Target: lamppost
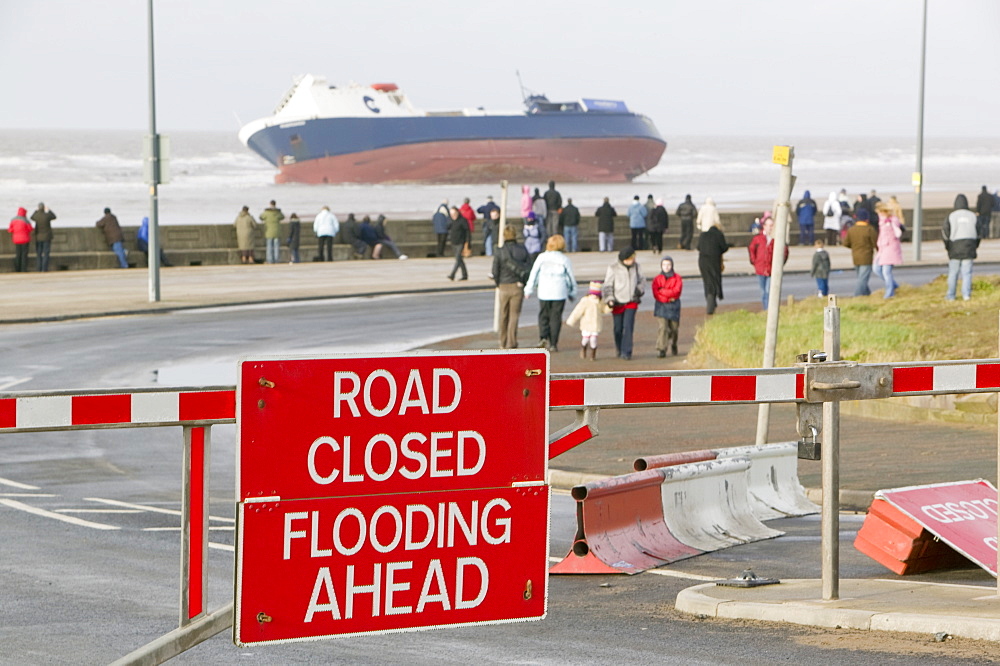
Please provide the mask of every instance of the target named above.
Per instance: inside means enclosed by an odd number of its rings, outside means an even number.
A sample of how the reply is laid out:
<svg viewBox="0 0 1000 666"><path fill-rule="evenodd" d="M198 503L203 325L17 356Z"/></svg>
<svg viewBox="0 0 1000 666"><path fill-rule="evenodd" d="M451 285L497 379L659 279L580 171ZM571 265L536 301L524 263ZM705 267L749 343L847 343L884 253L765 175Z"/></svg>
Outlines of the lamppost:
<svg viewBox="0 0 1000 666"><path fill-rule="evenodd" d="M149 284L149 302L156 302L160 301L158 218L158 186L160 182L160 142L156 127L155 84L153 10L153 0L148 0L148 75L149 97L149 134L147 151L151 169L148 173L148 182L150 186L150 216L147 254L148 258Z"/></svg>
<svg viewBox="0 0 1000 666"><path fill-rule="evenodd" d="M916 170L913 175L913 183L916 194L913 215L913 240L914 260L918 262L921 258L922 226L922 200L923 178L922 172L923 148L924 96L926 49L927 21L927 0L923 0L921 56L919 93L918 116L917 151Z"/></svg>

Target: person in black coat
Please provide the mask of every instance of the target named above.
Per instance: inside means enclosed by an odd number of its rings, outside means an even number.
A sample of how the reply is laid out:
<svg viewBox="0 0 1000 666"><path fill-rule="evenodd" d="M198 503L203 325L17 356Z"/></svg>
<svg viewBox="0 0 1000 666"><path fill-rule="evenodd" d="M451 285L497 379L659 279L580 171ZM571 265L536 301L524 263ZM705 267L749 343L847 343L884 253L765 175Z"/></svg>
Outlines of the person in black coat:
<svg viewBox="0 0 1000 666"><path fill-rule="evenodd" d="M663 199L658 199L647 217L647 230L651 248L654 254L658 255L662 254L663 248L663 243L662 238L669 225L669 216L663 204Z"/></svg>
<svg viewBox="0 0 1000 666"><path fill-rule="evenodd" d="M457 207L452 206L449 212L450 220L448 235L448 239L452 246L455 257L455 264L447 278L454 281L457 272L461 269L462 277L458 280L468 280L467 269L463 258L468 253L471 234L468 222L461 214Z"/></svg>
<svg viewBox="0 0 1000 666"><path fill-rule="evenodd" d="M614 228L616 212L609 202L609 198L605 196L602 206L595 211L595 216L597 217L599 241L599 251L604 252L609 252L613 251L614 241Z"/></svg>
<svg viewBox="0 0 1000 666"><path fill-rule="evenodd" d="M524 296L523 288L531 269L531 261L525 246L517 242L517 232L513 226L505 226L503 236L503 245L494 253L492 271L499 296L499 319L498 324L500 349L518 348L517 331Z"/></svg>
<svg viewBox="0 0 1000 666"><path fill-rule="evenodd" d="M707 308L706 313L710 315L714 314L717 306L717 300L723 300L722 278L723 266L723 254L729 250L729 246L721 229L717 226L711 226L700 234L697 245L699 256L699 269L703 282Z"/></svg>
<svg viewBox="0 0 1000 666"><path fill-rule="evenodd" d="M684 201L677 208L676 213L681 222L681 229L678 249L690 250L693 238L694 230L694 224L698 213L697 209L693 203L690 194L687 194Z"/></svg>
<svg viewBox="0 0 1000 666"><path fill-rule="evenodd" d="M563 234L566 241L566 252L579 252L579 234L580 214L578 209L572 202L572 198L569 198L566 205L559 214L559 232Z"/></svg>

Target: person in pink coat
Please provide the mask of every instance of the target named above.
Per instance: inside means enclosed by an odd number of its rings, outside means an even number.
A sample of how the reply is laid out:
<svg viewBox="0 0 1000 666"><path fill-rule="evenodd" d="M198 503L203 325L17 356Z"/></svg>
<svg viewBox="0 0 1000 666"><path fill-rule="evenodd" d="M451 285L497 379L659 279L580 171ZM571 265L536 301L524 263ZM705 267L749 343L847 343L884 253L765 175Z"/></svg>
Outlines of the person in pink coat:
<svg viewBox="0 0 1000 666"><path fill-rule="evenodd" d="M893 266L903 264L901 239L903 230L902 223L898 218L894 216L888 206L880 202L876 207L879 220L878 229L876 261L886 286L884 298L891 298L898 286L893 277Z"/></svg>
<svg viewBox="0 0 1000 666"><path fill-rule="evenodd" d="M25 208L22 207L17 209L17 215L10 220L8 230L11 235L15 250L14 267L15 272L23 272L27 271L27 262L28 252L32 228L26 217L27 213Z"/></svg>
<svg viewBox="0 0 1000 666"><path fill-rule="evenodd" d="M522 219L526 219L529 213L533 212L533 201L531 191L529 186L526 185L522 186L521 209L521 215Z"/></svg>

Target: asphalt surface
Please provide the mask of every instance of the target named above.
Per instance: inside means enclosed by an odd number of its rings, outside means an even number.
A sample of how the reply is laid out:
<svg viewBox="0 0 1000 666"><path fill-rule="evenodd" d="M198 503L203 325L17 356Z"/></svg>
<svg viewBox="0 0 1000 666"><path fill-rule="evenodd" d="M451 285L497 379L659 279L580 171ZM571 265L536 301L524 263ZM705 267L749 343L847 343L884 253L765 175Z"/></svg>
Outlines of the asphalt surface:
<svg viewBox="0 0 1000 666"><path fill-rule="evenodd" d="M11 324L103 316L162 312L246 303L282 303L300 299L323 299L444 290L488 290L486 258L472 258L468 285L445 280L451 262L435 259L298 265L167 268L161 275L162 301L149 303L147 275L142 271L98 271L67 273L0 275L0 323ZM993 429L902 424L845 417L842 427L842 487L868 493L876 489L987 476L996 469L996 433ZM570 474L603 475L629 472L634 456L746 444L753 441L756 408L738 407L697 407L602 411L600 437L552 461L552 466ZM959 579L974 586L966 603L955 603L954 574L925 577L895 597L899 578L888 574L872 576L870 567L864 567L866 589L879 598L879 614L897 618L901 626L925 632L932 626L953 635L1000 640L1000 602L976 603L972 599L989 597L993 580L975 569ZM698 615L790 621L833 627L845 607L868 612L861 598L843 599L835 608L818 602L817 580L769 588L768 596L719 596L721 588L691 592ZM658 360L653 349L655 322L648 310L640 313L636 336L637 353L629 364L609 357L610 330L603 333L597 362L583 362L573 350L572 330L566 329L561 351L552 355L552 372L682 369L702 313L699 282L690 281L682 317L680 356ZM771 442L794 439L794 408L779 406L772 410ZM572 255L578 280L600 278L612 255ZM811 291L811 280L804 274L812 253L793 248L786 284ZM434 348L471 349L497 346L491 333L476 333L429 346ZM686 277L695 275L696 253L670 250L680 273ZM805 486L818 486L819 463L801 462L799 475ZM924 266L941 265L943 253L935 245L924 245ZM831 249L835 270L850 272L849 256L842 248ZM1000 243L986 241L980 253L983 261L1000 259ZM522 318L521 344L530 344L535 336L527 316ZM551 422L554 430L570 420L570 414L555 413ZM656 259L647 253L639 259L654 274ZM809 614L802 613L804 600L812 600ZM728 275L734 275L736 262L727 262ZM585 660L582 655L566 655L570 661ZM780 552L766 555L780 561ZM723 309L745 306L724 304ZM612 583L620 588L631 583Z"/></svg>

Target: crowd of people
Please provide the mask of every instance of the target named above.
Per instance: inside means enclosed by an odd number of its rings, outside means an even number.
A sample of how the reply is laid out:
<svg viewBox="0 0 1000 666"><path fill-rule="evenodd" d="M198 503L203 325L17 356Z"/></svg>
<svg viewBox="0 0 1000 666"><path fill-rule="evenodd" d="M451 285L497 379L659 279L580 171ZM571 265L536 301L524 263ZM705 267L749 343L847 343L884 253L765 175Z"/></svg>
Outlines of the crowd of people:
<svg viewBox="0 0 1000 666"><path fill-rule="evenodd" d="M663 237L670 220L662 199L634 197L626 212L630 234L629 243L607 267L603 280L590 280L588 292L564 319L565 303L577 300L577 282L568 253L579 252L580 211L569 197L564 201L551 180L546 191L522 187L520 241L517 227L508 223L499 239L501 210L491 196L475 210L467 197L460 206L439 205L432 218L437 256L445 257L449 245L455 262L447 277L451 280L469 280L465 259L471 256L476 223L480 222L484 254L493 258L490 276L497 286L500 306L500 348L517 348L519 315L525 298L539 299L538 346L557 352L563 323L580 329L580 358L595 360L603 315L612 315L616 357L631 360L636 313L648 287L636 254L645 249L659 257L659 270L650 285L659 326L656 347L658 356L676 355L683 283L671 257L663 254ZM870 278L874 274L885 282L884 299L892 298L899 287L893 269L903 263L902 241L906 228L902 207L894 195L883 201L874 190L850 200L844 188L817 204L807 189L793 210L799 228L798 245L812 246L811 274L820 297L829 295L830 258L827 248L838 244L850 250L855 272L854 296L871 295ZM981 239L1000 236L1000 196L983 186L972 208L964 195L958 195L941 231L948 257L947 300L954 300L959 290L964 301L971 298L973 265ZM689 193L674 211L680 227L677 249L696 250L708 316L714 313L723 297L725 258L732 245L727 241L716 205L710 196L698 208ZM352 257L378 259L385 254L408 259L385 230L385 216L356 218L351 212L343 222L324 205L311 222L318 241L318 261L332 261L335 237L351 247ZM266 263L280 263L284 244L289 264L300 262L301 221L295 212L287 218L273 199L256 220L245 205L233 222L242 264L257 263L253 253L257 234L263 230ZM34 239L38 271L48 271L55 214L42 202L30 216L20 207L8 226L15 247L14 271L27 271L30 242ZM752 225L747 257L758 279L763 309L768 309L775 250L775 211L765 211ZM95 224L121 268L128 268L123 229L109 207ZM607 197L596 211L599 252L614 252L616 211ZM149 253L149 220L144 218L137 234L137 249ZM160 264L170 266L161 246ZM816 234L816 219L822 219L821 233ZM790 256L785 244L784 261Z"/></svg>

